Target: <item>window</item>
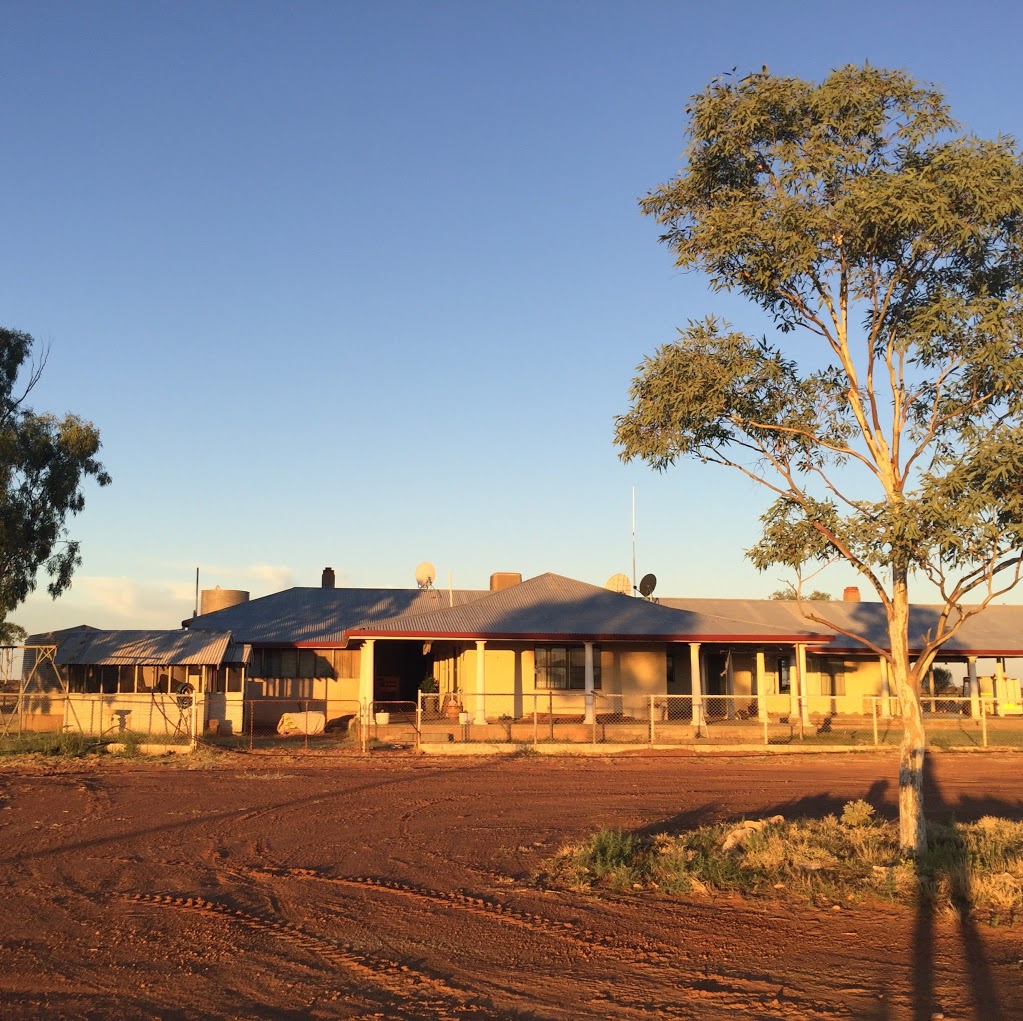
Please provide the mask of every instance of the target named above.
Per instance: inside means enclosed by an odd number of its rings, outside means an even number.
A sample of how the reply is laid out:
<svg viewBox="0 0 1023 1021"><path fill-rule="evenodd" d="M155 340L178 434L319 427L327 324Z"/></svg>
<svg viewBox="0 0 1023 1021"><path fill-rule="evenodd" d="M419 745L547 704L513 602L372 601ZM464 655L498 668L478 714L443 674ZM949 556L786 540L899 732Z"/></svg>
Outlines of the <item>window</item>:
<svg viewBox="0 0 1023 1021"><path fill-rule="evenodd" d="M534 652L535 676L535 688L540 689L571 690L585 690L585 648L582 644L575 646L536 646ZM595 645L593 651L594 690L601 688L600 662L600 647Z"/></svg>
<svg viewBox="0 0 1023 1021"><path fill-rule="evenodd" d="M84 693L87 689L86 685L87 669L84 665L76 664L72 664L67 667L68 691L76 693Z"/></svg>
<svg viewBox="0 0 1023 1021"><path fill-rule="evenodd" d="M820 694L827 696L845 696L845 661L829 658L819 658L818 663L818 671Z"/></svg>
<svg viewBox="0 0 1023 1021"><path fill-rule="evenodd" d="M777 690L780 692L790 692L791 688L790 675L790 660L786 657L780 657L777 661L777 675L778 683Z"/></svg>
<svg viewBox="0 0 1023 1021"><path fill-rule="evenodd" d="M118 690L118 667L114 665L104 665L97 668L99 672L100 690L102 694L116 694Z"/></svg>
<svg viewBox="0 0 1023 1021"><path fill-rule="evenodd" d="M285 678L294 678L300 676L298 668L298 650L290 649L282 649L280 652L280 672L276 675Z"/></svg>

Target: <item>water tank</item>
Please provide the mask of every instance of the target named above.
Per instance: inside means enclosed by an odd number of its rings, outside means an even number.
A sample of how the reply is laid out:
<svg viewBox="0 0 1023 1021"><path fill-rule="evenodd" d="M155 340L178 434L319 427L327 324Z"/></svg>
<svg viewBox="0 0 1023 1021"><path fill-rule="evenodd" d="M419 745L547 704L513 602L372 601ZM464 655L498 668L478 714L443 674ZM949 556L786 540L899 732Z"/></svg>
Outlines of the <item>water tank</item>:
<svg viewBox="0 0 1023 1021"><path fill-rule="evenodd" d="M218 586L214 589L202 590L200 601L200 614L202 615L248 602L251 594L244 590L226 590Z"/></svg>

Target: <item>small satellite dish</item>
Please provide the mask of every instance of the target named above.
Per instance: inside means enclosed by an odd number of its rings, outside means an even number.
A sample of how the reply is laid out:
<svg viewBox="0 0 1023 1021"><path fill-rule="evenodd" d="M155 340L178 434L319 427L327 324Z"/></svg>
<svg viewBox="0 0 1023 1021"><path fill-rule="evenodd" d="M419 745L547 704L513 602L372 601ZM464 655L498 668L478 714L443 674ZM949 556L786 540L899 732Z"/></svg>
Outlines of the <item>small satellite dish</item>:
<svg viewBox="0 0 1023 1021"><path fill-rule="evenodd" d="M649 598L655 589L657 582L656 576L651 573L647 573L641 580L639 584L639 591L644 598Z"/></svg>
<svg viewBox="0 0 1023 1021"><path fill-rule="evenodd" d="M627 575L623 573L617 573L608 578L604 587L610 591L622 594L629 594L631 591L631 584Z"/></svg>
<svg viewBox="0 0 1023 1021"><path fill-rule="evenodd" d="M417 566L415 574L416 581L420 589L427 589L431 588L436 577L436 569L433 563L427 562L422 562Z"/></svg>

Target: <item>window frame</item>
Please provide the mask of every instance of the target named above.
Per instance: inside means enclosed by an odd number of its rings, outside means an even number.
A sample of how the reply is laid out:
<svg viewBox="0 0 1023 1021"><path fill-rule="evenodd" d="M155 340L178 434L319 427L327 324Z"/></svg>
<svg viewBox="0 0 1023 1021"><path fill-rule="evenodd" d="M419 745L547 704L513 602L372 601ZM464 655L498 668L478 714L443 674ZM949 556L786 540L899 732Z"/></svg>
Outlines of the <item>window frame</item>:
<svg viewBox="0 0 1023 1021"><path fill-rule="evenodd" d="M534 691L585 691L585 643L559 644L545 643L534 646ZM602 686L601 669L601 647L594 642L593 649L593 691L600 691Z"/></svg>

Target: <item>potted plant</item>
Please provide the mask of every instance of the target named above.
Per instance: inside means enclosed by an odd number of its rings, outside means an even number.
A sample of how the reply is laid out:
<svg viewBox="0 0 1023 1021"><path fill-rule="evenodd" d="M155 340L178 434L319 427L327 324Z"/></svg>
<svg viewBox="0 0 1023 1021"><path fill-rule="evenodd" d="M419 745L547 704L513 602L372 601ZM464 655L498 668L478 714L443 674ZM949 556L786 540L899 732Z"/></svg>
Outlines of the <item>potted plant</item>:
<svg viewBox="0 0 1023 1021"><path fill-rule="evenodd" d="M436 716L440 714L439 692L437 680L431 675L427 675L421 682L419 686L421 708L424 713Z"/></svg>
<svg viewBox="0 0 1023 1021"><path fill-rule="evenodd" d="M458 692L449 692L444 695L442 710L444 716L452 720L457 720L462 710L462 706Z"/></svg>

